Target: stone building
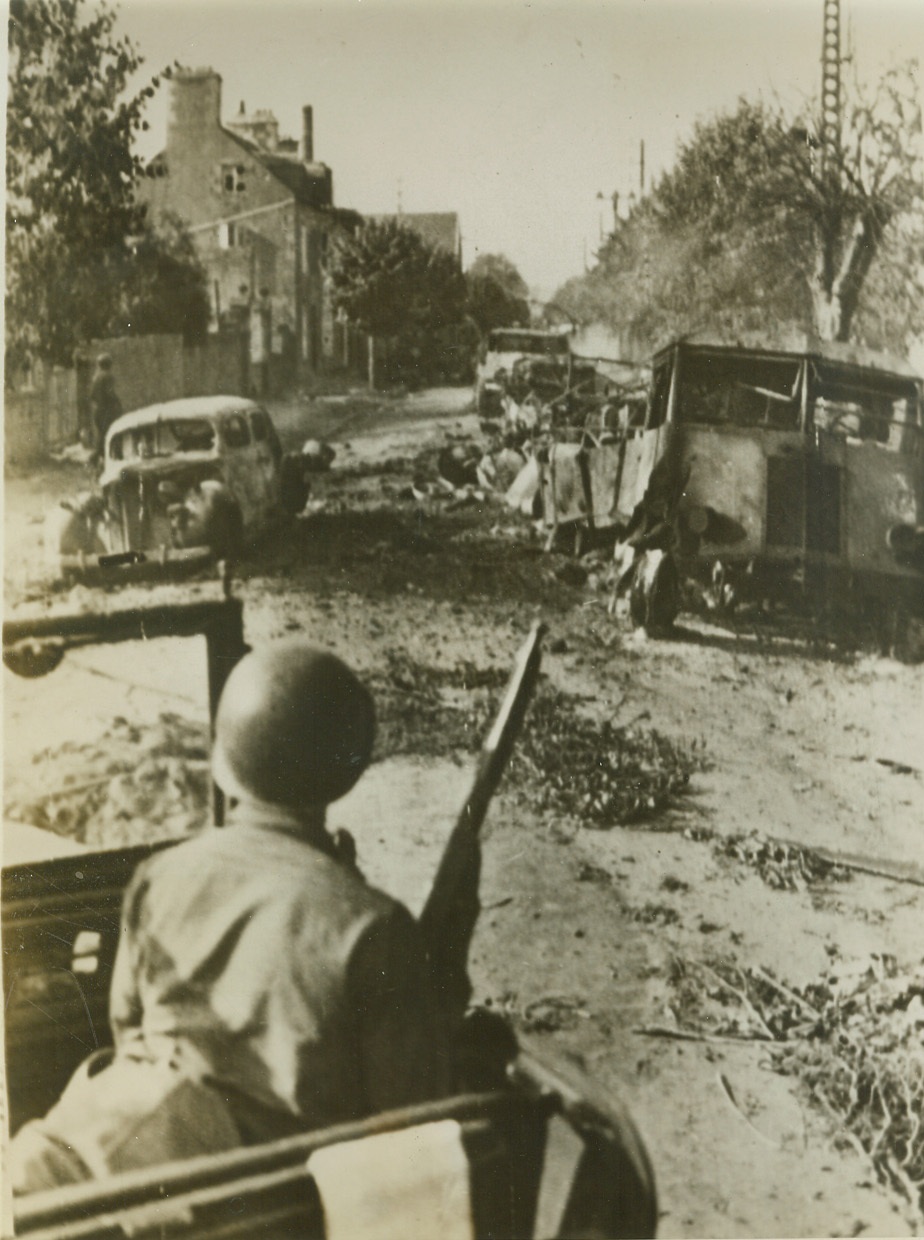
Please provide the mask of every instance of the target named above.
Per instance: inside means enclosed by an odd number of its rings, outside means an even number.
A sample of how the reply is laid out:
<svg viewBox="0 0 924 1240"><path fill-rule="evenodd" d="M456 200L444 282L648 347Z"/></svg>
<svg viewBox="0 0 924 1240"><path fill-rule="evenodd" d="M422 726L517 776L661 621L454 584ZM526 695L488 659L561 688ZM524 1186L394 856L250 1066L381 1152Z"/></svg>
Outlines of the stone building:
<svg viewBox="0 0 924 1240"><path fill-rule="evenodd" d="M177 216L187 224L208 275L214 329L238 325L250 330L252 367L260 387L277 386L350 365L359 351L344 326L335 321L325 286L324 259L335 233L360 223L358 213L334 207L332 170L314 156L312 108L303 107L301 141L281 137L276 117L266 109L248 113L243 102L234 118L222 123L221 76L210 68L176 70L171 80L171 96L165 149L149 163L139 193L155 223L164 214Z"/></svg>

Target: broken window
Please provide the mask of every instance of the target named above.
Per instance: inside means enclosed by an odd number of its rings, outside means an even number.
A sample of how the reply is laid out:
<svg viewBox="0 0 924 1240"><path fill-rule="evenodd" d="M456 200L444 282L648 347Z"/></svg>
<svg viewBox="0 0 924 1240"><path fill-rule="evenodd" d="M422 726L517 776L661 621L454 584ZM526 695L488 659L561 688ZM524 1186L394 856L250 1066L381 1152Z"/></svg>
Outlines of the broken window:
<svg viewBox="0 0 924 1240"><path fill-rule="evenodd" d="M678 398L678 422L798 430L800 421L799 392L800 364L798 360L768 358L757 356L733 356L693 354L682 357Z"/></svg>
<svg viewBox="0 0 924 1240"><path fill-rule="evenodd" d="M231 162L223 162L221 166L221 186L224 193L237 193L244 192L246 188L245 175L245 166Z"/></svg>
<svg viewBox="0 0 924 1240"><path fill-rule="evenodd" d="M250 434L247 423L243 416L236 414L231 414L225 420L223 426L223 436L225 444L228 448L235 449L246 447L250 442Z"/></svg>
<svg viewBox="0 0 924 1240"><path fill-rule="evenodd" d="M913 383L874 373L856 375L821 365L812 367L812 386L811 425L817 430L856 441L877 443L894 451L913 452L920 427L920 409Z"/></svg>
<svg viewBox="0 0 924 1240"><path fill-rule="evenodd" d="M191 452L196 451L209 451L214 447L214 426L207 419L184 419L182 420L172 420L164 425L163 448L167 451Z"/></svg>

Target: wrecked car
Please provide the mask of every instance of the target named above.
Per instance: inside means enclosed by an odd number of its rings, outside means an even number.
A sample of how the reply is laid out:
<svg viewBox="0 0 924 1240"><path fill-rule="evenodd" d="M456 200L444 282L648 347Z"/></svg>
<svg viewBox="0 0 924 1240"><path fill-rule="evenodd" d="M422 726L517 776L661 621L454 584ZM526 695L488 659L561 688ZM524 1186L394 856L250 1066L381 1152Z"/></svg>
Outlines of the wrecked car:
<svg viewBox="0 0 924 1240"><path fill-rule="evenodd" d="M551 368L557 373L566 373L570 359L569 330L539 330L516 328L504 328L490 332L484 345L476 371L474 394L476 411L481 418L497 418L503 411L503 397L517 365L530 361L543 363L546 371Z"/></svg>
<svg viewBox="0 0 924 1240"><path fill-rule="evenodd" d="M279 516L301 510L307 497L304 466L296 454L285 455L269 413L257 403L240 397L210 396L169 401L124 414L113 423L106 436L98 492L83 494L58 506L45 520L46 559L63 574L91 568L112 569L145 562L162 564L236 557L245 539L258 533Z"/></svg>
<svg viewBox="0 0 924 1240"><path fill-rule="evenodd" d="M544 479L547 520L551 526L616 527L617 554L625 553L625 582L647 581L632 612L639 622L668 625L679 604L677 576L704 580L717 605L731 605L738 597L802 597L820 606L842 603L924 614L924 440L922 436L922 380L905 362L850 345L802 341L803 348L782 348L765 339L749 347L693 335L670 344L656 355L644 423L612 432L604 442L553 445ZM640 563L647 553L657 556L662 569ZM665 587L656 605L659 578Z"/></svg>
<svg viewBox="0 0 924 1240"><path fill-rule="evenodd" d="M511 1035L504 1042L498 1078L478 1083L475 1091L276 1140L114 1173L98 1169L94 1179L13 1197L13 1234L51 1240L132 1237L217 1237L358 1235L355 1210L328 1193L332 1158L351 1195L377 1221L386 1208L392 1234L447 1234L477 1238L524 1236L610 1238L654 1235L657 1210L651 1167L631 1119L617 1100L602 1098L589 1082L541 1062ZM45 1114L91 1051L96 1056L112 1044L107 1002L120 932L122 895L137 865L157 849L178 846L152 817L152 843L34 860L6 866L2 877L3 982L5 999L6 1115L11 1137L29 1120ZM211 720L222 685L245 649L241 600L223 597L110 610L16 618L3 624L4 662L14 672L31 677L53 673L71 649L98 643L147 641L152 638L205 636ZM384 1199L365 1181L377 1161L389 1171ZM224 798L213 785L213 826L224 824ZM448 1180L446 1146L452 1157Z"/></svg>

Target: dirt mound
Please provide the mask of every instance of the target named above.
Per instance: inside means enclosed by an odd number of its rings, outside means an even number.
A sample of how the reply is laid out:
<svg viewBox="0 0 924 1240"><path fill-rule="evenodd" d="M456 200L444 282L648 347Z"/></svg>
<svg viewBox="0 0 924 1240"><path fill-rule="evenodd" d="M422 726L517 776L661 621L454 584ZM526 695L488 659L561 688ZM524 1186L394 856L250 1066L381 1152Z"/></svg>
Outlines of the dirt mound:
<svg viewBox="0 0 924 1240"><path fill-rule="evenodd" d="M15 778L8 781L6 789L6 813L15 818L90 846L108 848L194 833L207 823L209 786L207 740L201 728L173 713L162 713L153 728L142 728L118 716L99 740L89 744L70 743L37 753L33 761L54 769L55 787L39 796L17 793Z"/></svg>

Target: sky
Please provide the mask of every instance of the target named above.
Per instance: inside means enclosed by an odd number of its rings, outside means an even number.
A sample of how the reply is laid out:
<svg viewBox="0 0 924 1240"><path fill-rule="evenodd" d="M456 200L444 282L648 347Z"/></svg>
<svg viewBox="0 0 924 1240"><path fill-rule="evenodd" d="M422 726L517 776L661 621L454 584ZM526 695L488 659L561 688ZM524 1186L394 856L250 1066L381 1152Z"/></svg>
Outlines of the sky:
<svg viewBox="0 0 924 1240"><path fill-rule="evenodd" d="M510 257L538 296L547 297L565 280L586 270L613 218L611 196L640 192L642 142L646 184L668 167L696 121L732 108L741 95L799 108L812 98L819 84L823 0L416 0L119 0L119 26L146 59L138 82L170 63L213 67L223 78L222 117L229 120L243 101L249 111L267 107L275 113L283 135L299 137L303 104L313 106L315 157L332 167L336 204L366 213L456 211L460 218L466 267L482 252ZM844 46L861 78L875 80L886 67L917 55L924 75L924 0L841 0ZM163 87L147 109L150 128L138 149L149 157L163 146L168 102Z"/></svg>

